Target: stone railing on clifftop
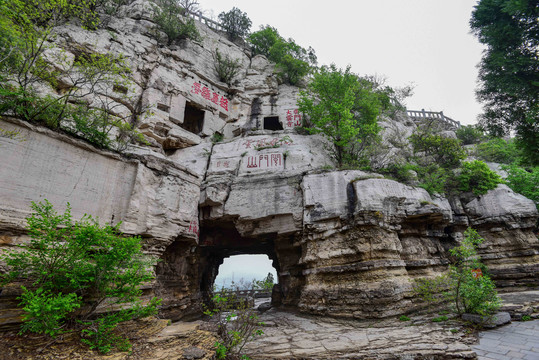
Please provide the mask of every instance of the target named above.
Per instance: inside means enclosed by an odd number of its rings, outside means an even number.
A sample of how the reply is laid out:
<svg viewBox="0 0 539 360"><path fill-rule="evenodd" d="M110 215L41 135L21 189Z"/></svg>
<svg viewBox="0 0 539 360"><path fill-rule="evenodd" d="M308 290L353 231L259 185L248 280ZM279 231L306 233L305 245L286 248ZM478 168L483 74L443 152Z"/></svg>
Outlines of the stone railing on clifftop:
<svg viewBox="0 0 539 360"><path fill-rule="evenodd" d="M442 122L448 125L453 128L457 129L461 127L461 123L448 117L443 114L443 111L438 112L426 111L423 109L421 110L407 110L407 115L414 120L437 120Z"/></svg>
<svg viewBox="0 0 539 360"><path fill-rule="evenodd" d="M202 23L203 23L209 27L214 30L220 31L224 31L224 27L222 26L220 22L211 19L202 15L201 11L195 12L188 11L187 10L186 15L191 17L196 20Z"/></svg>

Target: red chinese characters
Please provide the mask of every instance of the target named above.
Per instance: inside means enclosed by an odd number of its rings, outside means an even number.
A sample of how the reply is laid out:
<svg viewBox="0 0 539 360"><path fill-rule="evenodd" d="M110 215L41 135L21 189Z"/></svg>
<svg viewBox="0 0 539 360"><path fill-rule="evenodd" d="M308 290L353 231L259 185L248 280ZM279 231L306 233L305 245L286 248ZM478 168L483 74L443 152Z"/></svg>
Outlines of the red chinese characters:
<svg viewBox="0 0 539 360"><path fill-rule="evenodd" d="M216 168L226 168L226 169L230 168L230 161L226 160L223 161L219 160L215 165Z"/></svg>
<svg viewBox="0 0 539 360"><path fill-rule="evenodd" d="M290 129L297 127L302 125L302 116L299 111L299 109L290 109L286 110L286 115L285 128Z"/></svg>
<svg viewBox="0 0 539 360"><path fill-rule="evenodd" d="M278 153L272 154L266 154L250 156L247 159L247 163L246 167L250 169L256 168L259 169L282 168L283 164L283 158L282 154Z"/></svg>
<svg viewBox="0 0 539 360"><path fill-rule="evenodd" d="M226 111L228 111L229 101L226 97L222 96L215 92L210 90L207 86L204 86L200 83L196 82L192 84L191 93L202 96L205 99L222 108Z"/></svg>
<svg viewBox="0 0 539 360"><path fill-rule="evenodd" d="M196 219L191 221L188 232L196 234L197 236L199 235L198 220L197 221Z"/></svg>

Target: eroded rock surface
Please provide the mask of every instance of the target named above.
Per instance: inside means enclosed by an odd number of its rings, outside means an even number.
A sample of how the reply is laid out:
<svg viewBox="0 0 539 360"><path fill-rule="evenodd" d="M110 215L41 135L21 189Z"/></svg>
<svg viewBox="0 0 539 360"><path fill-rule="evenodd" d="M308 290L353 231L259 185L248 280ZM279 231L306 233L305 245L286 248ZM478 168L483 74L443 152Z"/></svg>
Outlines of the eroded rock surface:
<svg viewBox="0 0 539 360"><path fill-rule="evenodd" d="M12 119L3 119L0 123L2 129L21 131L15 139L0 137L2 164L0 171L0 250L28 241L24 226L30 202L48 199L61 211L70 202L75 219L87 212L105 222L119 223L126 234L143 236L146 252L160 258L155 281L145 287L145 295L163 297L162 315L176 320L200 313L200 301L207 297L224 257L241 253L268 254L278 273L279 286L274 289L273 305L294 307L306 313L359 319L392 317L415 308L410 291L413 278L438 275L447 270L448 250L458 244L467 225L474 226L485 239L479 251L500 286L536 285L539 277L539 243L533 231L538 215L534 203L502 185L480 197L470 195L449 199L431 196L424 190L384 179L381 175L354 170L337 172L323 137L300 135L296 129L304 121L295 104L299 88L278 84L272 64L262 56L252 56L249 51L226 40L203 24L196 23L204 39L198 42L185 41L170 47L159 46L147 1L137 0L122 10L125 17L111 20L107 28L91 32L70 24L58 30L58 44L66 49L66 58L74 58L76 51L124 54L132 70L135 83L127 92L132 102L118 104L126 114L134 103L153 110L136 125L150 145L132 146L122 155L100 150L80 140ZM407 148L392 145L409 135L416 125L402 114L392 119L383 119L385 153L376 156L379 163L402 156ZM214 70L212 53L216 50L240 61L242 68L232 87L220 82ZM19 320L14 310L17 293L4 290L0 296L0 326L16 324ZM421 343L426 333L403 332L403 337ZM374 332L368 337L375 339L383 334ZM449 344L439 351L452 351ZM360 340L369 331L356 334ZM322 351L331 351L330 341Z"/></svg>

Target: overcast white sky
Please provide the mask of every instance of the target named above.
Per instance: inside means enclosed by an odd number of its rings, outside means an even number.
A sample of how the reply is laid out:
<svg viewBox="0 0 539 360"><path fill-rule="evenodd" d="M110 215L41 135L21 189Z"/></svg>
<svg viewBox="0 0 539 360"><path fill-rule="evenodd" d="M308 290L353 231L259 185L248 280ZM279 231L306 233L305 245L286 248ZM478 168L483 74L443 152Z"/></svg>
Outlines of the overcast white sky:
<svg viewBox="0 0 539 360"><path fill-rule="evenodd" d="M215 281L215 284L219 290L222 286L229 287L232 280L237 283L242 279L249 283L252 279L261 280L265 279L268 273L272 273L276 283L277 281L277 276L276 271L272 266L272 262L267 255L238 255L225 258L223 263L219 268L219 273Z"/></svg>
<svg viewBox="0 0 539 360"><path fill-rule="evenodd" d="M469 32L468 22L476 0L336 0L330 1L286 0L257 1L247 0L199 0L201 8L216 18L219 13L237 7L248 14L253 23L251 31L259 30L260 25L267 24L277 28L282 37L292 38L303 47L312 46L316 51L320 65L333 63L342 68L350 63L353 71L361 75L368 74L385 75L390 86L403 86L412 83L415 87L414 94L407 102L407 108L443 111L448 116L464 124L474 123L482 108L477 102L474 94L477 78L477 66L481 57L482 47Z"/></svg>

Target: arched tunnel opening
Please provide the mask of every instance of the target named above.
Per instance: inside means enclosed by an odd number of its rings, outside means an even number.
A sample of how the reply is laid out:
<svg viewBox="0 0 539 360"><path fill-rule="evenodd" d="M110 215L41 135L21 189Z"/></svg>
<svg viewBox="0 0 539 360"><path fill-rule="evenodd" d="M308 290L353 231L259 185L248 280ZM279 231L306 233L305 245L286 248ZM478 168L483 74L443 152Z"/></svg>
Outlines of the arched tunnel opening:
<svg viewBox="0 0 539 360"><path fill-rule="evenodd" d="M198 245L191 239L179 238L166 248L156 268L156 278L155 295L163 299L160 311L162 315L173 321L191 319L195 318L201 314L204 304L209 305L214 292L214 285L221 285L216 281L221 266L225 260L240 255L252 255L265 256L267 262L275 271L274 285L271 295L272 306L296 307L298 303L304 283L303 267L300 263L301 253L300 241L296 241L293 235L283 237L276 234L267 234L250 237L241 235L232 221L228 222L219 221L211 223L202 223L200 227ZM253 278L245 280L250 282ZM266 271L264 277L268 275Z"/></svg>

